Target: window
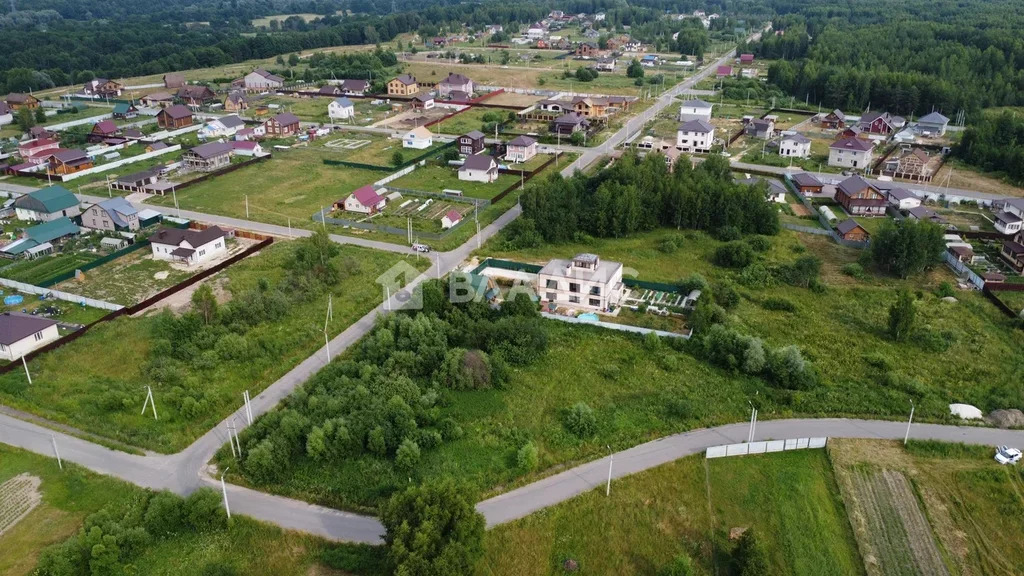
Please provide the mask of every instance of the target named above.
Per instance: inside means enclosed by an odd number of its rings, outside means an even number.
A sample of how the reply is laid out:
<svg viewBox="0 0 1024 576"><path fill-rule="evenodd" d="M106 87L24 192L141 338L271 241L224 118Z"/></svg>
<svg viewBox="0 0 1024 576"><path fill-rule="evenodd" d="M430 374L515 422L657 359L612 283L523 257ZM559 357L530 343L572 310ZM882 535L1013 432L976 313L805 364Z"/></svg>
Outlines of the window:
<svg viewBox="0 0 1024 576"><path fill-rule="evenodd" d="M589 301L589 305L593 307L600 307L601 303L600 299L590 298Z"/></svg>
<svg viewBox="0 0 1024 576"><path fill-rule="evenodd" d="M574 303L576 304L580 303L580 298L577 296L569 296L568 300L569 300L570 303Z"/></svg>
<svg viewBox="0 0 1024 576"><path fill-rule="evenodd" d="M35 341L40 341L43 339L43 335L42 332L38 332L34 334L34 337Z"/></svg>
<svg viewBox="0 0 1024 576"><path fill-rule="evenodd" d="M548 301L555 301L556 299L556 294L553 292L549 292L545 294L545 299Z"/></svg>
<svg viewBox="0 0 1024 576"><path fill-rule="evenodd" d="M592 286L589 292L590 295L595 295L599 296L601 294L601 290L600 286Z"/></svg>
<svg viewBox="0 0 1024 576"><path fill-rule="evenodd" d="M570 283L569 286L569 291L575 293L576 293L580 292L580 285L577 283Z"/></svg>
<svg viewBox="0 0 1024 576"><path fill-rule="evenodd" d="M556 289L558 288L557 284L557 280L550 279L546 281L546 283L545 287L549 289Z"/></svg>

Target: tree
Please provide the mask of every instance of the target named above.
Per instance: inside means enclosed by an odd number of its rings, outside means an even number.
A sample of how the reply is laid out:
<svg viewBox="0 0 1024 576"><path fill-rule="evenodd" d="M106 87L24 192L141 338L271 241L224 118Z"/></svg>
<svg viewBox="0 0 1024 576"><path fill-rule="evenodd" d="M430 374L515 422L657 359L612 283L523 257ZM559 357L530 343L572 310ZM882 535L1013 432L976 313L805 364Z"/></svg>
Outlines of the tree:
<svg viewBox="0 0 1024 576"><path fill-rule="evenodd" d="M208 283L202 283L192 295L191 300L193 310L197 312L203 320L205 324L210 324L216 316L218 303L212 289Z"/></svg>
<svg viewBox="0 0 1024 576"><path fill-rule="evenodd" d="M288 58L288 64L290 67L294 67L298 65L300 60L298 56L299 55L292 53Z"/></svg>
<svg viewBox="0 0 1024 576"><path fill-rule="evenodd" d="M691 559L685 554L678 554L667 564L662 567L658 572L658 576L692 576L693 572L693 567Z"/></svg>
<svg viewBox="0 0 1024 576"><path fill-rule="evenodd" d="M942 227L931 222L908 219L897 221L886 220L872 239L870 253L872 261L882 270L906 278L940 262L945 248Z"/></svg>
<svg viewBox="0 0 1024 576"><path fill-rule="evenodd" d="M476 497L467 489L450 478L410 488L392 497L382 510L381 520L386 530L385 539L389 559L395 574L400 576L473 575L475 563L481 555L485 524L484 518L475 510Z"/></svg>
<svg viewBox="0 0 1024 576"><path fill-rule="evenodd" d="M35 124L35 120L31 110L27 108L20 108L17 113L16 120L19 127L23 132L28 132Z"/></svg>
<svg viewBox="0 0 1024 576"><path fill-rule="evenodd" d="M41 124L46 122L46 115L44 109L41 107L35 109L34 119L37 124Z"/></svg>
<svg viewBox="0 0 1024 576"><path fill-rule="evenodd" d="M627 76L631 78L643 78L645 74L644 68L643 67L638 59L634 58L629 65L627 69Z"/></svg>
<svg viewBox="0 0 1024 576"><path fill-rule="evenodd" d="M392 154L391 161L392 165L396 167L401 166L405 161L404 155L401 150L397 150Z"/></svg>
<svg viewBox="0 0 1024 576"><path fill-rule="evenodd" d="M740 576L766 576L772 573L767 550L752 527L746 530L741 537L736 552L736 558Z"/></svg>
<svg viewBox="0 0 1024 576"><path fill-rule="evenodd" d="M899 291L897 299L892 305L889 310L888 317L888 330L891 337L897 341L906 341L910 336L913 326L916 314L916 310L914 306L914 299L909 290L904 289Z"/></svg>

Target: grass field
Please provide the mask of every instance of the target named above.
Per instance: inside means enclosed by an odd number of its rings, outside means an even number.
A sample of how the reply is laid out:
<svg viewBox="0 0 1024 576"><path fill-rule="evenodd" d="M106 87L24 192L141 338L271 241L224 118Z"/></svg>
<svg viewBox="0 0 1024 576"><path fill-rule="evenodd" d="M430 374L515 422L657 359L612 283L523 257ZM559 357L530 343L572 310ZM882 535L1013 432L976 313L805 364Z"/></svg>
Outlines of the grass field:
<svg viewBox="0 0 1024 576"><path fill-rule="evenodd" d="M483 117L488 114L499 117L503 122L507 117L508 111L482 108L471 108L443 121L437 125L431 127L432 130L439 131L444 134L459 135L475 130L482 130L485 123ZM493 137L493 133L487 135Z"/></svg>
<svg viewBox="0 0 1024 576"><path fill-rule="evenodd" d="M351 193L355 189L384 177L387 173L323 164L322 160L333 156L313 147L276 152L272 160L216 177L177 193L180 208L239 218L246 218L246 195L249 208L248 219L285 226L290 222L293 227L313 227L312 215L323 207L327 207ZM174 206L171 196L152 197L149 202L163 206Z"/></svg>
<svg viewBox="0 0 1024 576"><path fill-rule="evenodd" d="M402 151L404 162L438 151L444 147L444 143L439 142L423 150L407 149L403 147L402 139L394 139L375 134L341 132L332 134L317 140L311 145L311 149L321 153L324 158L341 160L389 168L394 168L392 157L396 151Z"/></svg>
<svg viewBox="0 0 1024 576"><path fill-rule="evenodd" d="M602 488L490 531L485 544L485 554L476 571L481 576L517 574L528 575L561 574L564 560L577 560L583 574L631 575L654 574L677 554L684 553L693 560L697 574L729 574L733 543L727 540L732 527L754 528L770 552L773 574L844 575L863 573L853 535L826 455L821 451L807 451L707 461L698 454L613 482L609 498Z"/></svg>
<svg viewBox="0 0 1024 576"><path fill-rule="evenodd" d="M97 106L90 106L83 104L77 104L78 112L73 112L48 116L43 124L45 126L56 124L60 124L72 121L104 115L112 113L112 108Z"/></svg>
<svg viewBox="0 0 1024 576"><path fill-rule="evenodd" d="M411 173L392 182L397 187L439 193L446 189L459 190L466 196L474 198L489 199L518 181L516 176L504 174L500 174L495 182L487 183L458 180L458 168L429 165L417 169Z"/></svg>
<svg viewBox="0 0 1024 576"><path fill-rule="evenodd" d="M99 254L83 251L74 251L67 253L59 253L30 260L21 259L0 269L0 277L36 285L61 274L72 272L81 266L98 258Z"/></svg>
<svg viewBox="0 0 1024 576"><path fill-rule="evenodd" d="M253 328L247 337L254 346L275 351L271 354L256 355L241 361L219 360L210 364L183 365L173 373L147 370L156 343L152 331L157 319L153 316L125 317L99 325L77 341L39 357L29 363L34 385L28 386L22 373L15 371L0 377L0 397L3 403L123 443L163 452L178 451L218 422L229 411L237 407L243 389L256 394L323 345L323 318L327 296L310 301L292 301L282 320ZM344 277L334 288L334 316L327 329L333 337L380 302L381 295L375 279L399 260L395 255L349 246L337 258ZM283 241L231 267L209 281L228 298L256 288L262 278L275 285L285 280L285 264L292 258L294 244ZM145 385L152 385L160 420L139 416ZM183 400L187 395L197 401L195 407ZM421 268L428 264L409 260Z"/></svg>
<svg viewBox="0 0 1024 576"><path fill-rule="evenodd" d="M64 461L64 471L59 470L55 461L0 444L0 484L23 472L41 478L42 503L0 539L0 572L8 576L27 576L33 572L40 553L45 547L62 542L80 529L85 517L107 506L112 510L119 510L141 494L142 490L114 479L92 473ZM142 553L134 560L131 573L143 576L201 574L208 563L219 559L237 567L238 573L272 576L304 576L327 573L318 561L324 553L336 546L310 536L266 525L242 516L235 516L229 530L209 534L185 533L147 545Z"/></svg>

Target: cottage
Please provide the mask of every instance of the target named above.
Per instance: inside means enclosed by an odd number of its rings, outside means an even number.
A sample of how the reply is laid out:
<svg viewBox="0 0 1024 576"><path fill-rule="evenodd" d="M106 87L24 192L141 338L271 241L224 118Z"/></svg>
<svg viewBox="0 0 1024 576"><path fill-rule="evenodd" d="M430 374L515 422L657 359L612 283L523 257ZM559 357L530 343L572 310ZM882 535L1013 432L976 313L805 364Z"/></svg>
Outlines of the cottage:
<svg viewBox="0 0 1024 576"><path fill-rule="evenodd" d="M781 157L803 158L808 158L810 154L811 144L811 140L800 134L794 133L795 134L784 135L779 141L779 147L778 152Z"/></svg>
<svg viewBox="0 0 1024 576"><path fill-rule="evenodd" d="M165 92L157 92L144 96L140 99L140 103L144 106L152 108L165 108L173 104L174 98L172 94Z"/></svg>
<svg viewBox="0 0 1024 576"><path fill-rule="evenodd" d="M679 115L679 122L686 122L692 120L702 120L706 122L710 122L712 114L712 109L713 105L700 99L685 100L681 105Z"/></svg>
<svg viewBox="0 0 1024 576"><path fill-rule="evenodd" d="M343 93L340 86L332 85L325 85L320 88L317 92L318 95L323 96L339 96Z"/></svg>
<svg viewBox="0 0 1024 576"><path fill-rule="evenodd" d="M740 55L740 62L743 64L750 64L754 62L754 55L749 53L745 53Z"/></svg>
<svg viewBox="0 0 1024 576"><path fill-rule="evenodd" d="M176 72L172 73L168 73L163 76L163 83L165 88L172 89L176 89L185 85L186 81L184 73Z"/></svg>
<svg viewBox="0 0 1024 576"><path fill-rule="evenodd" d="M242 84L247 91L265 91L277 89L283 87L284 82L284 78L270 73L263 69L257 69L244 76Z"/></svg>
<svg viewBox="0 0 1024 576"><path fill-rule="evenodd" d="M914 194L905 188L897 187L884 190L890 204L899 210L909 210L921 206L921 200Z"/></svg>
<svg viewBox="0 0 1024 576"><path fill-rule="evenodd" d="M869 240L870 236L866 229L859 224L852 218L848 218L836 226L836 230L841 238L848 241L865 242Z"/></svg>
<svg viewBox="0 0 1024 576"><path fill-rule="evenodd" d="M494 182L498 177L498 165L493 157L485 154L474 154L467 157L463 164L458 171L458 179L462 181L470 181L488 183Z"/></svg>
<svg viewBox="0 0 1024 576"><path fill-rule="evenodd" d="M457 210L451 209L441 218L441 227L445 230L452 228L462 221L462 216Z"/></svg>
<svg viewBox="0 0 1024 576"><path fill-rule="evenodd" d="M157 182L164 166L157 166L150 169L125 175L118 178L110 185L115 189L133 192L145 191L148 186ZM88 227L95 227L88 221L86 216L83 216L82 223ZM98 216L98 213L93 216Z"/></svg>
<svg viewBox="0 0 1024 576"><path fill-rule="evenodd" d="M477 130L473 130L459 137L457 143L460 154L468 156L482 152L485 147L485 135L481 132Z"/></svg>
<svg viewBox="0 0 1024 576"><path fill-rule="evenodd" d="M197 108L202 106L217 99L216 94L209 87L200 85L186 85L179 88L177 93L177 97L184 104L192 108Z"/></svg>
<svg viewBox="0 0 1024 576"><path fill-rule="evenodd" d="M235 90L230 92L224 102L224 110L231 112L237 112L246 110L250 106L245 92L240 90Z"/></svg>
<svg viewBox="0 0 1024 576"><path fill-rule="evenodd" d="M713 125L706 121L699 119L684 122L677 128L677 139L676 146L680 151L691 152L700 152L705 153L709 152L713 144L715 129Z"/></svg>
<svg viewBox="0 0 1024 576"><path fill-rule="evenodd" d="M948 127L949 119L943 115L937 112L932 112L918 119L917 127L919 131L926 133L940 135L944 135Z"/></svg>
<svg viewBox="0 0 1024 576"><path fill-rule="evenodd" d="M224 137L231 137L245 126L244 122L238 115L229 115L214 119L205 124L198 132L197 135L200 140L206 140Z"/></svg>
<svg viewBox="0 0 1024 576"><path fill-rule="evenodd" d="M162 141L156 141L147 145L144 151L148 153L162 150L169 148L169 145Z"/></svg>
<svg viewBox="0 0 1024 576"><path fill-rule="evenodd" d="M12 93L8 94L5 100L6 103L11 110L15 111L25 108L34 110L40 106L40 100L32 95L24 93Z"/></svg>
<svg viewBox="0 0 1024 576"><path fill-rule="evenodd" d="M149 237L153 256L156 259L182 263L186 265L192 265L205 262L227 251L226 232L217 226L212 226L203 230L168 228L161 227L156 233Z"/></svg>
<svg viewBox="0 0 1024 576"><path fill-rule="evenodd" d="M830 145L828 165L836 167L868 169L872 161L873 143L869 140L858 138L844 138Z"/></svg>
<svg viewBox="0 0 1024 576"><path fill-rule="evenodd" d="M836 140L847 138L867 138L867 134L858 126L851 125L846 127L837 134Z"/></svg>
<svg viewBox="0 0 1024 576"><path fill-rule="evenodd" d="M996 214L995 225L996 230L1003 234L1009 235L1018 233L1024 230L1024 199L1009 199L1002 210Z"/></svg>
<svg viewBox="0 0 1024 576"><path fill-rule="evenodd" d="M918 206L907 210L909 219L924 221L928 221L937 224L944 225L947 221L934 211L924 206Z"/></svg>
<svg viewBox="0 0 1024 576"><path fill-rule="evenodd" d="M975 264L976 256L971 246L962 244L947 244L947 251L956 261L966 264Z"/></svg>
<svg viewBox="0 0 1024 576"><path fill-rule="evenodd" d="M79 202L71 192L59 185L55 185L28 193L15 199L14 206L17 220L40 221L50 221L62 217L72 218L80 215Z"/></svg>
<svg viewBox="0 0 1024 576"><path fill-rule="evenodd" d="M99 98L117 98L122 94L123 85L115 81L103 78L96 78L86 83L83 89L83 94Z"/></svg>
<svg viewBox="0 0 1024 576"><path fill-rule="evenodd" d="M582 116L574 112L569 112L553 120L552 129L558 136L570 136L577 132L585 131L589 126L589 122Z"/></svg>
<svg viewBox="0 0 1024 576"><path fill-rule="evenodd" d="M12 111L7 103L0 101L0 126L11 124L13 121L13 115Z"/></svg>
<svg viewBox="0 0 1024 576"><path fill-rule="evenodd" d="M549 99L539 101L535 106L538 110L555 114L560 114L571 110L573 105L569 102L561 100Z"/></svg>
<svg viewBox="0 0 1024 576"><path fill-rule="evenodd" d="M343 94L361 96L370 90L370 82L366 80L356 79L346 79L341 81L340 86Z"/></svg>
<svg viewBox="0 0 1024 576"><path fill-rule="evenodd" d="M18 144L18 153L21 158L27 162L33 164L40 164L46 161L52 151L59 149L60 146L58 142L49 138L38 138L20 143Z"/></svg>
<svg viewBox="0 0 1024 576"><path fill-rule="evenodd" d="M446 98L450 96L453 91L457 91L469 94L474 93L474 84L471 79L464 75L455 73L451 73L438 84L438 96L442 98Z"/></svg>
<svg viewBox="0 0 1024 576"><path fill-rule="evenodd" d="M883 174L893 177L920 181L931 181L935 167L931 165L931 159L926 151L920 148L905 149L886 159L883 168Z"/></svg>
<svg viewBox="0 0 1024 576"><path fill-rule="evenodd" d="M354 105L347 97L340 97L334 99L328 106L328 117L332 120L341 120L354 118L355 114Z"/></svg>
<svg viewBox="0 0 1024 576"><path fill-rule="evenodd" d="M51 253L55 244L59 245L68 238L78 235L82 230L67 217L62 216L28 228L23 237L5 246L0 249L7 257L14 257L25 255L31 258L43 254Z"/></svg>
<svg viewBox="0 0 1024 576"><path fill-rule="evenodd" d="M852 176L842 181L836 186L835 200L850 214L856 216L883 216L888 202L884 193L875 186L860 176Z"/></svg>
<svg viewBox="0 0 1024 576"><path fill-rule="evenodd" d="M552 260L539 271L537 284L539 295L542 301L550 304L595 310L607 310L618 303L623 288L622 277L623 267L621 263L602 261L597 255L584 253L575 255L571 260L557 259Z"/></svg>
<svg viewBox="0 0 1024 576"><path fill-rule="evenodd" d="M898 127L902 127L905 123L904 119L899 117L893 116L887 112L871 112L863 114L858 125L864 133L886 135L893 133Z"/></svg>
<svg viewBox="0 0 1024 576"><path fill-rule="evenodd" d="M52 174L66 175L90 169L94 167L94 160L84 150L74 149L58 149L53 151L48 160L48 171Z"/></svg>
<svg viewBox="0 0 1024 576"><path fill-rule="evenodd" d="M716 70L716 77L720 78L729 77L733 76L733 68L730 66L718 66Z"/></svg>
<svg viewBox="0 0 1024 576"><path fill-rule="evenodd" d="M16 312L3 312L0 316L0 358L10 361L14 361L22 358L27 354L56 340L60 337L57 321L48 318Z"/></svg>
<svg viewBox="0 0 1024 576"><path fill-rule="evenodd" d="M1023 239L1019 233L1014 240L1008 240L1004 241L1000 250L1000 256L1019 274L1024 275L1024 244L1022 244Z"/></svg>
<svg viewBox="0 0 1024 576"><path fill-rule="evenodd" d="M174 130L186 127L192 125L192 113L190 109L185 106L178 104L160 110L157 114L157 123L159 127L170 130Z"/></svg>
<svg viewBox="0 0 1024 576"><path fill-rule="evenodd" d="M113 118L124 120L135 118L138 114L138 110L133 103L117 103L113 109L112 114Z"/></svg>
<svg viewBox="0 0 1024 576"><path fill-rule="evenodd" d="M536 156L537 152L537 141L530 137L521 135L508 142L506 149L505 161L520 163L526 162Z"/></svg>
<svg viewBox="0 0 1024 576"><path fill-rule="evenodd" d="M138 211L133 205L123 198L119 197L114 197L88 207L82 215L82 225L88 228L112 232L117 231L134 231L140 228Z"/></svg>
<svg viewBox="0 0 1024 576"><path fill-rule="evenodd" d="M233 151L231 143L217 141L199 145L185 152L182 156L183 166L187 169L203 172L211 172L229 165Z"/></svg>
<svg viewBox="0 0 1024 576"><path fill-rule="evenodd" d="M594 66L596 70L604 72L613 72L616 68L616 58L607 57L598 59Z"/></svg>
<svg viewBox="0 0 1024 576"><path fill-rule="evenodd" d="M88 135L88 141L94 143L101 142L105 139L116 135L118 131L117 125L111 120L105 120L95 124Z"/></svg>
<svg viewBox="0 0 1024 576"><path fill-rule="evenodd" d="M342 204L344 210L350 212L354 212L366 214L374 214L384 209L387 199L376 192L372 185L367 185L357 189L344 200Z"/></svg>
<svg viewBox="0 0 1024 576"><path fill-rule="evenodd" d="M594 42L580 42L575 49L574 55L579 58L590 58L596 55L599 49L597 44Z"/></svg>
<svg viewBox="0 0 1024 576"><path fill-rule="evenodd" d="M293 136L299 132L300 128L300 119L292 113L286 112L277 115L267 120L264 124L267 136L280 138Z"/></svg>
<svg viewBox="0 0 1024 576"><path fill-rule="evenodd" d="M792 183L799 193L806 195L822 193L824 185L814 174L806 172L798 172L791 176Z"/></svg>
<svg viewBox="0 0 1024 576"><path fill-rule="evenodd" d="M769 140L774 136L775 130L775 121L768 119L762 119L754 118L745 123L744 134L749 137Z"/></svg>
<svg viewBox="0 0 1024 576"><path fill-rule="evenodd" d="M407 132L403 138L403 148L422 149L426 149L433 145L433 136L428 128L420 126Z"/></svg>
<svg viewBox="0 0 1024 576"><path fill-rule="evenodd" d="M840 109L836 109L822 117L821 124L823 128L836 129L843 129L846 125L846 118L844 113Z"/></svg>
<svg viewBox="0 0 1024 576"><path fill-rule="evenodd" d="M408 74L402 74L390 80L387 85L387 94L390 96L410 96L420 91L415 77Z"/></svg>
<svg viewBox="0 0 1024 576"><path fill-rule="evenodd" d="M260 144L256 142L246 141L233 141L231 143L234 155L251 157L258 156L262 156L264 152Z"/></svg>
<svg viewBox="0 0 1024 576"><path fill-rule="evenodd" d="M426 110L434 108L435 104L433 96L428 93L422 92L417 94L410 100L410 104L413 109L420 110Z"/></svg>

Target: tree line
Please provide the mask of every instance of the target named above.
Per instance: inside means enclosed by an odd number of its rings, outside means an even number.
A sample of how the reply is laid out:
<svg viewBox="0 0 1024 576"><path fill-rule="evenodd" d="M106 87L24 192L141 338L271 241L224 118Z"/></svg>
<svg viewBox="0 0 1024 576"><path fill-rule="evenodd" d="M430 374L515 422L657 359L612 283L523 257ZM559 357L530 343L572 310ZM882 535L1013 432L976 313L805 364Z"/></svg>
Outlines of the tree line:
<svg viewBox="0 0 1024 576"><path fill-rule="evenodd" d="M676 162L674 171L668 172L663 154L653 153L642 159L632 153L628 153L609 167L592 175L579 173L566 180L556 174L527 188L520 198L523 214L506 233L507 242L518 247L536 245L543 241L556 243L571 241L585 235L600 237L619 237L660 227L683 228L712 231L730 227L744 233L773 235L779 231L777 210L766 201L766 187L763 183L752 186L734 182L727 159L711 155L694 169L684 156Z"/></svg>
<svg viewBox="0 0 1024 576"><path fill-rule="evenodd" d="M954 155L967 163L978 167L987 172L1001 172L1012 182L1018 185L1024 185L1024 117L1018 117L1015 112L1004 111L998 114L987 114L975 121L965 131L959 143L954 149Z"/></svg>

